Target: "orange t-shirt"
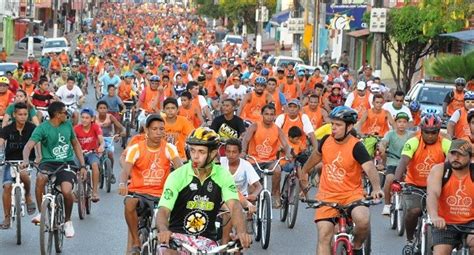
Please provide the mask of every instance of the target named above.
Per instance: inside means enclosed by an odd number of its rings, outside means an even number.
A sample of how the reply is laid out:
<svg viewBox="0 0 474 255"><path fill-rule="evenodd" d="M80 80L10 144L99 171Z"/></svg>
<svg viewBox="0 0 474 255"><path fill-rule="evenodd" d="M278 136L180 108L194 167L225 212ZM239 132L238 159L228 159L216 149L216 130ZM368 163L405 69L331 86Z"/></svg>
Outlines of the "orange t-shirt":
<svg viewBox="0 0 474 255"><path fill-rule="evenodd" d="M266 97L267 99L267 95L266 92L259 96L254 92L253 93L252 91L251 96L250 102L246 103L243 108L241 112L241 118L247 120L251 121L253 123L262 121L261 109L265 106L267 102Z"/></svg>
<svg viewBox="0 0 474 255"><path fill-rule="evenodd" d="M284 84L281 92L284 94L286 99L289 100L296 99L298 96L297 83L293 81L293 83L289 84L286 82L282 84Z"/></svg>
<svg viewBox="0 0 474 255"><path fill-rule="evenodd" d="M59 71L59 70L61 67L61 63L56 57L52 59L50 63L50 69L54 71Z"/></svg>
<svg viewBox="0 0 474 255"><path fill-rule="evenodd" d="M14 94L9 90L5 93L6 94L0 95L0 116L2 116L3 117L7 108L12 102L14 98Z"/></svg>
<svg viewBox="0 0 474 255"><path fill-rule="evenodd" d="M198 112L198 110L196 110L195 106L191 105L192 106L187 109L182 106L179 107L178 114L179 116L183 116L184 117L188 120L193 123L194 128L196 128L200 126L201 124L201 122L197 114Z"/></svg>
<svg viewBox="0 0 474 255"><path fill-rule="evenodd" d="M454 95L451 102L447 105L447 115L451 116L457 109L461 109L464 108L464 91L460 93L456 91L456 89L453 90L453 95Z"/></svg>
<svg viewBox="0 0 474 255"><path fill-rule="evenodd" d="M276 112L275 113L277 116L283 112L283 107L280 100L280 92L277 88L273 93L269 94L272 96L273 102L275 105Z"/></svg>
<svg viewBox="0 0 474 255"><path fill-rule="evenodd" d="M27 96L31 96L35 88L35 85L33 84L29 85L31 86L26 86L26 84L22 84L21 87L21 89L25 91L27 95Z"/></svg>
<svg viewBox="0 0 474 255"><path fill-rule="evenodd" d="M153 107L153 102L156 101L156 97L158 96L158 90L153 90L149 87L151 86L146 86L145 89L145 93L143 102L142 107L145 111L150 113L153 112L154 112ZM159 107L159 104L156 105Z"/></svg>
<svg viewBox="0 0 474 255"><path fill-rule="evenodd" d="M67 54L62 54L62 52L59 56L59 61L60 61L62 65L67 65L69 62L69 58Z"/></svg>
<svg viewBox="0 0 474 255"><path fill-rule="evenodd" d="M321 126L322 126L323 122L322 108L318 106L316 111L312 111L309 106L308 104L307 106L303 107L303 112L309 117L311 122L314 129L315 130Z"/></svg>
<svg viewBox="0 0 474 255"><path fill-rule="evenodd" d="M458 138L469 135L471 134L469 124L467 121L467 112L465 108L463 107L459 109L461 114L459 119L455 125L454 128L454 137Z"/></svg>
<svg viewBox="0 0 474 255"><path fill-rule="evenodd" d="M354 100L351 107L353 109L358 112L358 119L360 119L363 114L368 110L371 108L369 101L369 95L370 95L367 91L363 97L362 97L358 95L357 91L354 91Z"/></svg>
<svg viewBox="0 0 474 255"><path fill-rule="evenodd" d="M386 110L382 109L380 112L376 113L374 109L369 109L367 113L367 117L366 121L362 124L361 131L362 134L375 134L375 133L379 136L383 136L386 134L385 133L389 131L388 118L388 114L389 114Z"/></svg>
<svg viewBox="0 0 474 255"><path fill-rule="evenodd" d="M121 82L118 88L118 95L121 99L122 101L126 101L131 100L131 98L130 94L132 90L132 83L128 84L124 81L121 81Z"/></svg>
<svg viewBox="0 0 474 255"><path fill-rule="evenodd" d="M268 162L276 160L276 156L279 149L279 143L280 145L279 136L279 132L278 128L274 123L268 128L264 126L263 122L258 122L256 130L254 134L249 143L248 150L248 154L256 158L259 163L264 162Z"/></svg>
<svg viewBox="0 0 474 255"><path fill-rule="evenodd" d="M469 172L464 177L458 178L452 172L450 177L443 187L439 198L438 215L444 219L447 224L465 224L474 221L474 207L472 204L472 200L474 197L474 182L471 178L471 173Z"/></svg>
<svg viewBox="0 0 474 255"><path fill-rule="evenodd" d="M165 182L170 172L171 166L171 160L178 157L176 147L163 141L162 141L159 149L152 149L147 146L146 141L142 141L128 148L125 160L128 163L132 164L130 183L128 187L128 191L144 194L148 194L153 196L160 197L162 193Z"/></svg>
<svg viewBox="0 0 474 255"><path fill-rule="evenodd" d="M413 118L413 122L414 126L418 126L420 124L421 120L421 111L417 111L419 112L411 112Z"/></svg>
<svg viewBox="0 0 474 255"><path fill-rule="evenodd" d="M301 143L304 147L302 148L306 148L306 143L307 137L306 139L306 134L304 134L304 130L302 118L302 114L300 113L297 118L292 120L292 119L289 118L288 114L284 114L284 118L283 125L281 128L286 137L288 138L288 132L291 127L296 126L303 132L303 134L301 138Z"/></svg>
<svg viewBox="0 0 474 255"><path fill-rule="evenodd" d="M166 139L168 143L174 144L177 148L179 155L182 159L186 159L185 148L185 141L189 134L194 130L192 124L185 117L181 116L177 116L175 123L170 123L165 119L165 127Z"/></svg>

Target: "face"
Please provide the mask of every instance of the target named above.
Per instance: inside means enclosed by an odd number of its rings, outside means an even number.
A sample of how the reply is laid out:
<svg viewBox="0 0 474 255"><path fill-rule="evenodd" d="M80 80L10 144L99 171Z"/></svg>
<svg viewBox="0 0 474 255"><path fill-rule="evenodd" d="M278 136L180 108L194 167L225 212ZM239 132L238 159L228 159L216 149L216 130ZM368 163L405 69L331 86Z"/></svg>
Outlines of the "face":
<svg viewBox="0 0 474 255"><path fill-rule="evenodd" d="M408 121L405 119L402 118L395 121L395 122L397 130L402 131L402 132L405 131L408 124Z"/></svg>
<svg viewBox="0 0 474 255"><path fill-rule="evenodd" d="M44 82L40 84L40 89L45 90L47 90L48 86L48 82Z"/></svg>
<svg viewBox="0 0 474 255"><path fill-rule="evenodd" d="M373 103L375 109L379 110L383 108L382 107L384 103L384 99L380 98L376 98Z"/></svg>
<svg viewBox="0 0 474 255"><path fill-rule="evenodd" d="M182 96L181 99L181 103L183 107L188 107L190 104L190 99L188 97Z"/></svg>
<svg viewBox="0 0 474 255"><path fill-rule="evenodd" d="M17 109L13 114L15 121L21 124L27 123L26 122L28 118L28 110L26 109Z"/></svg>
<svg viewBox="0 0 474 255"><path fill-rule="evenodd" d="M3 94L7 92L9 85L4 83L0 83L0 93Z"/></svg>
<svg viewBox="0 0 474 255"><path fill-rule="evenodd" d="M116 89L114 88L116 87L110 87L108 90L109 97L110 96L115 96Z"/></svg>
<svg viewBox="0 0 474 255"><path fill-rule="evenodd" d="M85 113L81 114L81 124L85 126L89 126L92 122L92 118L93 119L89 114Z"/></svg>
<svg viewBox="0 0 474 255"><path fill-rule="evenodd" d="M67 83L67 88L70 90L72 90L74 86L74 84L75 82L71 80L68 80Z"/></svg>
<svg viewBox="0 0 474 255"><path fill-rule="evenodd" d="M316 87L314 91L315 91L315 94L319 96L322 95L323 89L324 88Z"/></svg>
<svg viewBox="0 0 474 255"><path fill-rule="evenodd" d="M273 123L275 118L275 110L271 109L265 109L265 110L262 115L263 119L263 122L268 125L269 124Z"/></svg>
<svg viewBox="0 0 474 255"><path fill-rule="evenodd" d="M439 131L422 131L422 137L425 143L429 145L436 143L437 139L438 139Z"/></svg>
<svg viewBox="0 0 474 255"><path fill-rule="evenodd" d="M468 111L469 110L473 108L474 108L474 100L465 100L465 107Z"/></svg>
<svg viewBox="0 0 474 255"><path fill-rule="evenodd" d="M194 86L190 91L190 92L193 96L197 96L199 93L199 88L198 86Z"/></svg>
<svg viewBox="0 0 474 255"><path fill-rule="evenodd" d="M372 74L372 69L368 68L367 67L364 71L364 72L366 75L367 76L371 76Z"/></svg>
<svg viewBox="0 0 474 255"><path fill-rule="evenodd" d="M276 87L276 83L273 81L268 81L267 86L268 87L266 87L269 92L274 92Z"/></svg>
<svg viewBox="0 0 474 255"><path fill-rule="evenodd" d="M297 105L293 104L289 104L288 107L288 114L293 117L297 115L299 111L299 107Z"/></svg>
<svg viewBox="0 0 474 255"><path fill-rule="evenodd" d="M239 151L239 147L236 145L227 145L225 148L225 154L229 161L234 161L239 160L239 156L240 152Z"/></svg>
<svg viewBox="0 0 474 255"><path fill-rule="evenodd" d="M221 110L223 114L228 114L233 112L234 110L234 108L231 102L226 101L225 100L222 104Z"/></svg>
<svg viewBox="0 0 474 255"><path fill-rule="evenodd" d="M464 155L456 151L452 151L454 152L450 152L448 156L448 160L451 164L452 168L455 170L462 170L469 166L470 160L470 155Z"/></svg>
<svg viewBox="0 0 474 255"><path fill-rule="evenodd" d="M24 79L25 84L27 85L31 85L32 83L32 79Z"/></svg>
<svg viewBox="0 0 474 255"><path fill-rule="evenodd" d="M164 105L164 110L165 112L167 117L170 118L174 118L176 115L178 110L176 106L176 105L169 103L165 106Z"/></svg>
<svg viewBox="0 0 474 255"><path fill-rule="evenodd" d="M317 108L319 104L319 99L315 97L310 97L309 100L308 104L310 109L314 109L313 110Z"/></svg>
<svg viewBox="0 0 474 255"><path fill-rule="evenodd" d="M151 82L150 83L150 88L153 90L157 90L159 85L159 81L153 81Z"/></svg>
<svg viewBox="0 0 474 255"><path fill-rule="evenodd" d="M67 119L67 112L65 107L63 108L58 112L56 116L60 121L61 123L66 121Z"/></svg>
<svg viewBox="0 0 474 255"><path fill-rule="evenodd" d="M360 96L364 96L366 92L366 90L357 90L358 95Z"/></svg>
<svg viewBox="0 0 474 255"><path fill-rule="evenodd" d="M301 137L289 137L289 139L290 143L295 144L299 144L301 141Z"/></svg>
<svg viewBox="0 0 474 255"><path fill-rule="evenodd" d="M265 86L264 86L261 84L255 84L254 91L259 95L263 94Z"/></svg>
<svg viewBox="0 0 474 255"><path fill-rule="evenodd" d="M462 84L456 84L456 90L459 91L463 91L464 89L464 85Z"/></svg>
<svg viewBox="0 0 474 255"><path fill-rule="evenodd" d="M152 142L157 143L162 139L163 139L165 131L164 122L158 121L154 121L152 122L151 122L148 128L145 128L146 136L147 134L147 139L150 139Z"/></svg>
<svg viewBox="0 0 474 255"><path fill-rule="evenodd" d="M15 96L15 102L26 102L26 97L24 93L20 91L18 91Z"/></svg>
<svg viewBox="0 0 474 255"><path fill-rule="evenodd" d="M402 96L395 96L394 100L393 101L393 105L397 108L401 108L403 104L404 100L404 97Z"/></svg>
<svg viewBox="0 0 474 255"><path fill-rule="evenodd" d="M474 119L473 117L469 123L471 134L473 134L474 132Z"/></svg>
<svg viewBox="0 0 474 255"><path fill-rule="evenodd" d="M332 128L332 136L336 139L341 139L345 136L346 132L346 124L344 121L340 120L331 120ZM348 125L347 128L347 132L352 129L352 126L354 125Z"/></svg>
<svg viewBox="0 0 474 255"><path fill-rule="evenodd" d="M332 94L335 95L340 95L341 93L340 94L340 89L339 88L335 88L333 89L332 90Z"/></svg>
<svg viewBox="0 0 474 255"><path fill-rule="evenodd" d="M98 106L97 111L99 114L106 114L108 111L108 107L106 105L102 104Z"/></svg>
<svg viewBox="0 0 474 255"><path fill-rule="evenodd" d="M198 168L204 168L209 157L211 157L215 156L216 152L216 150L215 150L210 154L212 155L208 155L208 149L206 146L192 145L190 147L190 153L192 162L198 166Z"/></svg>

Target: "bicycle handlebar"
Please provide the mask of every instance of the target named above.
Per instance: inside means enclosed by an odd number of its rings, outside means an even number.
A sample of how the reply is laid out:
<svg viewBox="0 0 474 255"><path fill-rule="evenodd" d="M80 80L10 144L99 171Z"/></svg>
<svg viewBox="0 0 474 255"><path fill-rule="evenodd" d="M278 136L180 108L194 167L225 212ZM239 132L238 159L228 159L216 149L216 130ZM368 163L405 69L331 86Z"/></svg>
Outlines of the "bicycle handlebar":
<svg viewBox="0 0 474 255"><path fill-rule="evenodd" d="M248 155L245 157L252 159L255 163L255 164L260 171L265 172L273 172L279 164L281 160L285 158L286 157L281 157L277 160L275 164L271 170L269 169L262 169L260 166L260 165L255 157Z"/></svg>
<svg viewBox="0 0 474 255"><path fill-rule="evenodd" d="M49 171L37 168L39 172L48 176L52 176L60 172L61 171L66 171L73 172L73 170L77 171L78 170L81 168L73 165L65 164L64 164L60 166L55 170L51 172Z"/></svg>
<svg viewBox="0 0 474 255"><path fill-rule="evenodd" d="M328 202L322 201L303 198L299 200L301 201L308 204L307 208L311 208L316 209L320 207L325 206L331 207L338 210L345 210L355 205L362 205L369 206L376 205L381 203L381 200L368 196L361 200L358 200L351 203L347 205L342 205L338 203L334 202Z"/></svg>

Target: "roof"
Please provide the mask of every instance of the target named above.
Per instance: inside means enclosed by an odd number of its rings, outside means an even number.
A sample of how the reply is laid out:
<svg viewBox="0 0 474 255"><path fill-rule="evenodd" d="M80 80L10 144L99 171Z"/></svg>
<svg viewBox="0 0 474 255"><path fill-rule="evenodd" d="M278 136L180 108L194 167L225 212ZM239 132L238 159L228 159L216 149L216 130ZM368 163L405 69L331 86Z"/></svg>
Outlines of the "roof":
<svg viewBox="0 0 474 255"><path fill-rule="evenodd" d="M355 37L356 38L366 36L370 34L370 33L369 29L365 28L366 29L363 29L352 31L346 34L349 36Z"/></svg>
<svg viewBox="0 0 474 255"><path fill-rule="evenodd" d="M450 33L440 34L440 36L449 37L453 37L462 41L474 41L474 30L464 30L466 31L462 31Z"/></svg>

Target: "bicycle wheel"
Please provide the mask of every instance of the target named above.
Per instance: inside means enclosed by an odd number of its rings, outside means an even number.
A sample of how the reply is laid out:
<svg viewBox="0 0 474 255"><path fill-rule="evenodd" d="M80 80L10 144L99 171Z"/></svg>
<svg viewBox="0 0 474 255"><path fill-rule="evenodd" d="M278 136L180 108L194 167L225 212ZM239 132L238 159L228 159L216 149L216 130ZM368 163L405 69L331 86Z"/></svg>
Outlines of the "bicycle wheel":
<svg viewBox="0 0 474 255"><path fill-rule="evenodd" d="M131 129L131 125L129 121L125 121L124 125L126 133L124 137L122 137L122 148L125 149L128 141L129 136L130 138Z"/></svg>
<svg viewBox="0 0 474 255"><path fill-rule="evenodd" d="M390 207L390 228L393 230L397 228L397 224L398 220L397 215L398 217L398 210L396 210L392 200L392 203Z"/></svg>
<svg viewBox="0 0 474 255"><path fill-rule="evenodd" d="M364 255L368 255L371 254L371 232L370 227L369 225L369 229L367 237L363 244L363 247Z"/></svg>
<svg viewBox="0 0 474 255"><path fill-rule="evenodd" d="M289 176L291 175L286 175L281 190L281 206L279 212L280 210L280 221L283 222L287 219L289 202L288 203L289 197L288 187L289 185Z"/></svg>
<svg viewBox="0 0 474 255"><path fill-rule="evenodd" d="M152 255L150 254L149 253L149 249L148 245L150 245L147 243L149 234L148 230L146 228L142 228L141 230L140 228L138 235L139 233L139 238L141 246L141 254L144 255Z"/></svg>
<svg viewBox="0 0 474 255"><path fill-rule="evenodd" d="M56 253L61 253L62 251L64 236L65 235L64 228L65 219L64 204L64 199L62 194L58 194L56 197L56 213L54 221L54 237L55 247Z"/></svg>
<svg viewBox="0 0 474 255"><path fill-rule="evenodd" d="M270 240L271 226L271 218L272 202L269 193L265 192L264 195L262 202L262 211L261 232L262 236L261 241L261 245L263 249L267 249L269 245Z"/></svg>
<svg viewBox="0 0 474 255"><path fill-rule="evenodd" d="M86 203L85 201L86 209L86 214L90 214L91 213L92 201L91 202L92 194L91 177L91 173L92 172L88 171L87 176L87 181L85 185L85 197Z"/></svg>
<svg viewBox="0 0 474 255"><path fill-rule="evenodd" d="M348 249L349 251L349 247L347 246L347 242L343 241L336 240L337 245L335 251L335 255L347 255L349 254Z"/></svg>
<svg viewBox="0 0 474 255"><path fill-rule="evenodd" d="M78 187L77 192L77 201L78 205L77 207L80 220L82 220L85 218L86 210L86 203L84 182L82 181L78 181L77 186Z"/></svg>
<svg viewBox="0 0 474 255"><path fill-rule="evenodd" d="M299 197L300 189L298 181L298 180L295 175L293 178L290 178L289 184L289 192L288 205L289 211L288 209L287 227L291 229L295 226L297 215L299 203Z"/></svg>
<svg viewBox="0 0 474 255"><path fill-rule="evenodd" d="M405 224L404 220L405 212L405 207L401 208L403 209L396 210L397 218L396 228L398 236L403 236L405 231Z"/></svg>
<svg viewBox="0 0 474 255"><path fill-rule="evenodd" d="M111 189L111 184L112 168L112 164L109 158L107 157L104 161L104 180L106 185L106 189L107 193L110 193Z"/></svg>
<svg viewBox="0 0 474 255"><path fill-rule="evenodd" d="M51 219L51 213L50 200L46 199L42 202L41 206L40 229L40 251L41 255L52 254L53 236L53 231L50 227Z"/></svg>
<svg viewBox="0 0 474 255"><path fill-rule="evenodd" d="M104 184L105 179L104 174L105 169L104 171L103 159L100 159L99 172L99 188L103 190Z"/></svg>
<svg viewBox="0 0 474 255"><path fill-rule="evenodd" d="M16 187L14 191L15 211L16 231L17 245L20 245L21 243L21 206L21 200L22 198L21 189L20 187Z"/></svg>
<svg viewBox="0 0 474 255"><path fill-rule="evenodd" d="M433 240L432 235L432 226L426 223L424 232L425 231L423 243L424 254L421 255L431 255L433 254L432 249Z"/></svg>
<svg viewBox="0 0 474 255"><path fill-rule="evenodd" d="M255 240L256 242L260 241L262 233L261 232L261 226L262 222L258 215L261 209L261 203L259 203L259 199L257 199L257 212L252 215L253 223L252 221L253 228L253 232L255 236ZM262 194L261 192L260 195Z"/></svg>

